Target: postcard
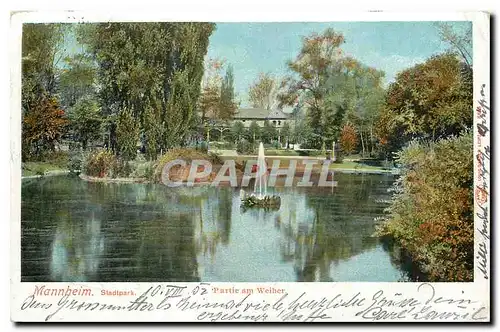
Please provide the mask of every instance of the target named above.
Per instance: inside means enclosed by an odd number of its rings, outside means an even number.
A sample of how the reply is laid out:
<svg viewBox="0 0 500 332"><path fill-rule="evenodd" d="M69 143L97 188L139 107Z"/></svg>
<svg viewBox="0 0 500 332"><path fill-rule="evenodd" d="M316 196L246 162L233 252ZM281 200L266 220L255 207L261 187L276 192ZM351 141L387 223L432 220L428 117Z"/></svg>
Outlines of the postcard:
<svg viewBox="0 0 500 332"><path fill-rule="evenodd" d="M327 20L252 20L173 17L163 12L118 13L70 12L12 12L10 37L12 158L11 275L11 319L16 322L311 322L491 322L490 217L490 25L488 12L426 13L390 13L384 12L332 13Z"/></svg>

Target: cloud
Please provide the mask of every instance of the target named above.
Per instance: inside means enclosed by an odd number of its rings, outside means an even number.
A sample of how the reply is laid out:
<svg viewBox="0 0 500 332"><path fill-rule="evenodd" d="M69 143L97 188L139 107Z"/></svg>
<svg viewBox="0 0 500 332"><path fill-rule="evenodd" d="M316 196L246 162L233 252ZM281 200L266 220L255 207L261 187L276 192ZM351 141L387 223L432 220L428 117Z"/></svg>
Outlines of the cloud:
<svg viewBox="0 0 500 332"><path fill-rule="evenodd" d="M385 72L385 84L388 84L394 81L397 74L403 70L424 62L426 59L423 57L418 57L404 56L396 54L389 55L385 56L375 52L371 52L366 55L362 56L358 55L358 59L366 65L376 68Z"/></svg>

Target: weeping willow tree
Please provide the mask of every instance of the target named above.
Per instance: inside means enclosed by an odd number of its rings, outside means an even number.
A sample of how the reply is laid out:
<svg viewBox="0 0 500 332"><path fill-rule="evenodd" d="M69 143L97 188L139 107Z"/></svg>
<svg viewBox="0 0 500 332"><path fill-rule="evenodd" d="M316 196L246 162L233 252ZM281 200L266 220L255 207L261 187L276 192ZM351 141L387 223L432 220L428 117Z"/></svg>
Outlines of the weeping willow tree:
<svg viewBox="0 0 500 332"><path fill-rule="evenodd" d="M195 129L197 122L196 107L200 93L201 82L204 70L204 61L210 36L216 27L211 23L184 23L162 22L160 23L103 23L82 25L78 32L78 39L85 47L97 65L98 96L104 116L111 118L126 110L130 111L134 120L140 124L142 136L147 142L148 154L153 157L160 151L183 143ZM106 129L110 148L116 151L120 150L116 136L116 121L109 121ZM149 118L152 114L157 125L153 125Z"/></svg>

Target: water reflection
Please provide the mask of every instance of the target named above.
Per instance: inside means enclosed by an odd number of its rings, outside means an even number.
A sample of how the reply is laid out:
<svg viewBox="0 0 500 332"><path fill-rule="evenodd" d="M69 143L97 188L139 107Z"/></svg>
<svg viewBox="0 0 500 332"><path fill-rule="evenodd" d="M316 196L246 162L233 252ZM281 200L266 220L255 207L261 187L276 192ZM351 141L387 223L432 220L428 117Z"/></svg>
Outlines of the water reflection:
<svg viewBox="0 0 500 332"><path fill-rule="evenodd" d="M101 222L99 218L96 218L96 211L90 211L91 217L86 224L74 223L70 213L66 213L61 216L61 220L57 225L51 249L50 271L52 280L71 281L87 281L87 278L95 278L99 267L99 261L104 249L104 238L101 233Z"/></svg>
<svg viewBox="0 0 500 332"><path fill-rule="evenodd" d="M86 183L77 178L57 177L27 184L22 189L22 281L303 281L396 281L401 277L400 267L381 246L378 239L370 237L374 230L374 218L380 216L385 206L381 201L388 197L387 189L393 180L387 176L339 175L336 179L340 185L335 188L274 188L282 198L281 209L274 211L251 209L244 211L240 208L239 190L230 188L169 188L159 185Z"/></svg>

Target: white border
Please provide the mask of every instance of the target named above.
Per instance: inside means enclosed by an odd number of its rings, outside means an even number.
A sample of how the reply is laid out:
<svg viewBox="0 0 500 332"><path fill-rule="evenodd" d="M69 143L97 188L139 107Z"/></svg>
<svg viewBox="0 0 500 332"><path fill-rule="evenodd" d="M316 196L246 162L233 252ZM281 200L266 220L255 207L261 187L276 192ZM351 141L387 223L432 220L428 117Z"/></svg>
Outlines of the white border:
<svg viewBox="0 0 500 332"><path fill-rule="evenodd" d="M204 21L227 22L341 21L399 21L470 20L474 22L474 103L476 107L479 93L478 82L484 82L488 85L487 94L489 105L489 16L483 13L429 12L420 13L386 12L371 12L311 13L296 11L283 12L276 20L276 14L252 10L239 12L236 19L232 11L221 11L221 6L214 6L211 11L172 11L168 14L158 11L141 11L125 12L111 11L112 15L93 12L80 12L22 13L12 17L9 51L11 70L11 129L16 135L11 136L11 289L11 318L16 321L40 321L46 317L48 311L36 310L29 313L18 310L26 296L33 292L34 285L29 283L19 283L20 277L20 231L19 227L20 207L20 125L21 121L20 110L20 25L23 21L50 22L140 21ZM386 283L336 283L332 284L316 283L291 284L281 283L272 285L278 288L285 287L291 298L298 297L305 289L310 299L320 298L327 293L325 289L348 298L359 292L372 300L378 290L382 290L388 296L396 291L408 297L414 297L423 301L428 300L431 289L428 285L421 286L417 283L402 284ZM196 313L179 312L166 314L158 311L146 314L133 314L122 312L104 312L100 313L68 312L52 317L54 321L195 321ZM490 295L489 281L481 279L476 268L475 283L440 283L432 284L435 290L434 299L439 296L446 298L470 298L489 308ZM359 316L353 316L357 312L348 308L336 312L330 321L365 321ZM129 287L137 292L146 290L149 284L132 284L114 283L105 286L120 288ZM462 310L442 303L434 304L433 310L439 311ZM276 298L263 296L256 301L276 302ZM103 284L88 284L97 289L103 288ZM115 299L106 299L106 303L121 303ZM191 291L195 284L186 284ZM414 321L411 319L400 319L397 321ZM489 136L483 143L489 145ZM461 313L468 313L472 307ZM470 315L463 321L470 321ZM234 284L224 283L228 286Z"/></svg>

